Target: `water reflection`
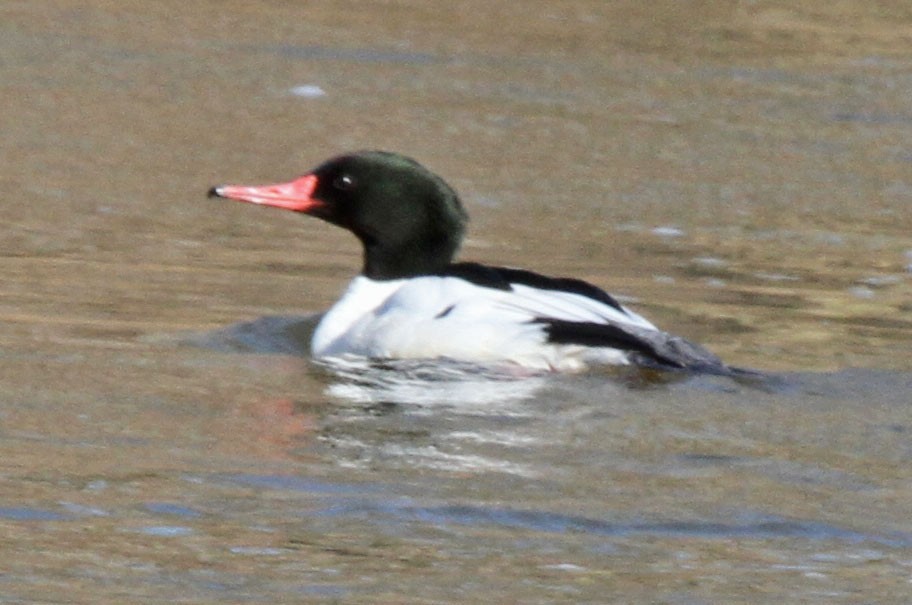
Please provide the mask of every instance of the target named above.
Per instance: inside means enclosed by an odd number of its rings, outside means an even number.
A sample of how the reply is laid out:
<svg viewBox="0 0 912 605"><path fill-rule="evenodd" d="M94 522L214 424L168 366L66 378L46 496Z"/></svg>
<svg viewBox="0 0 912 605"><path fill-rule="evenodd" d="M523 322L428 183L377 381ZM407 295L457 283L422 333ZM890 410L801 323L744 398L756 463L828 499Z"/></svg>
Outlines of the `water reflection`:
<svg viewBox="0 0 912 605"><path fill-rule="evenodd" d="M336 377L326 390L329 395L355 403L378 405L389 403L409 406L458 408L460 414L475 415L523 415L522 407L518 405L532 397L546 385L546 377L507 367L488 367L451 361L405 360L376 361L359 358L336 358L321 365Z"/></svg>
<svg viewBox="0 0 912 605"><path fill-rule="evenodd" d="M434 507L396 507L388 506L374 512L393 517L400 521L415 521L434 524L483 526L488 525L553 533L577 532L602 536L627 536L696 537L713 539L736 538L765 538L786 537L813 540L836 540L854 543L874 542L895 547L906 547L912 544L912 536L901 534L886 536L867 534L815 521L789 519L772 516L754 515L754 519L727 521L692 521L688 520L616 522L551 512L454 505Z"/></svg>
<svg viewBox="0 0 912 605"><path fill-rule="evenodd" d="M0 507L0 519L15 521L59 521L68 519L68 517L58 512L49 510L29 507L6 507Z"/></svg>
<svg viewBox="0 0 912 605"><path fill-rule="evenodd" d="M309 502L301 512L309 517L343 520L356 518L402 532L414 530L414 525L426 525L441 528L452 526L491 527L557 534L576 533L606 537L650 536L664 537L688 537L712 539L749 538L757 539L786 538L819 541L832 540L854 544L871 543L897 548L912 547L912 535L903 532L881 533L859 531L819 520L793 518L747 510L731 514L720 513L707 518L649 519L602 518L559 511L527 509L521 506L509 507L468 502L441 504L418 494L403 484L351 484L335 483L300 477L244 474L215 477L218 482L226 481L263 489L286 491L299 494Z"/></svg>

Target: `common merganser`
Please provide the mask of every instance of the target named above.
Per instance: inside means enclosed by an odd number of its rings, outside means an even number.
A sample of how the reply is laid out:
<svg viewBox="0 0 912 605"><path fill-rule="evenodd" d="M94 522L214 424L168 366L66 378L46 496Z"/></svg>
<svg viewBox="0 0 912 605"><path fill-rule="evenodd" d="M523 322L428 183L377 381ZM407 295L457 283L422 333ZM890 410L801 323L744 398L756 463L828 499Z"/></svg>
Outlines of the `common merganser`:
<svg viewBox="0 0 912 605"><path fill-rule="evenodd" d="M580 371L594 364L637 365L728 374L729 370L716 356L699 346L664 332L596 286L578 279L549 277L519 269L452 261L464 237L468 216L457 194L443 179L408 157L385 151L361 151L329 159L309 173L287 183L258 186L215 186L208 196L226 198L308 214L350 230L363 244L363 269L337 303L324 315L313 336L311 347L315 358L363 357L377 359L446 359L487 364L513 364L534 370Z"/></svg>

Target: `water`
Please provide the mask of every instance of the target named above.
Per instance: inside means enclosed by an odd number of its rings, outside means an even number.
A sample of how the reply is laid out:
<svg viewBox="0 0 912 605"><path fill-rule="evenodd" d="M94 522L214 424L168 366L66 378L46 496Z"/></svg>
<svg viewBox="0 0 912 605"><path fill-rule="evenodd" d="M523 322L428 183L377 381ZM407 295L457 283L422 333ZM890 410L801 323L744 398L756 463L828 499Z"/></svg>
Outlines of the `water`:
<svg viewBox="0 0 912 605"><path fill-rule="evenodd" d="M809 12L754 3L740 12L708 5L681 13L674 4L579 2L514 5L455 3L428 11L403 2L341 13L335 2L245 8L51 3L11 6L0 21L3 230L0 239L0 602L440 602L618 603L907 602L912 592L910 361L912 357L909 64L905 42L909 11L850 3ZM309 332L360 265L354 238L317 221L204 198L213 183L284 181L338 151L367 147L397 150L420 158L458 187L473 219L463 258L578 276L604 286L662 327L707 345L731 364L767 371L766 379L750 381L605 370L574 376L524 376L418 363L326 367L306 357Z"/></svg>

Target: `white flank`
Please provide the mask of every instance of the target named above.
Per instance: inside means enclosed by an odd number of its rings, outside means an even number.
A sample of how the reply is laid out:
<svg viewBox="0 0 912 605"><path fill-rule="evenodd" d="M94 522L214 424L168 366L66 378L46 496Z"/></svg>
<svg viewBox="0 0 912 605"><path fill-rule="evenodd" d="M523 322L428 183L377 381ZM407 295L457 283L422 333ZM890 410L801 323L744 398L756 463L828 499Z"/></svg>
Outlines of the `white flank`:
<svg viewBox="0 0 912 605"><path fill-rule="evenodd" d="M656 330L650 322L626 309L622 311L585 296L564 291L546 290L515 284L512 290L499 290L476 285L460 278L431 276L378 282L360 275L353 280L340 301L327 312L314 334L311 351L316 358L341 357L347 355L393 359L429 359L442 358L478 362L505 362L540 370L582 370L591 363L628 364L627 354L617 349L548 344L543 326L533 320L550 319L609 324Z"/></svg>

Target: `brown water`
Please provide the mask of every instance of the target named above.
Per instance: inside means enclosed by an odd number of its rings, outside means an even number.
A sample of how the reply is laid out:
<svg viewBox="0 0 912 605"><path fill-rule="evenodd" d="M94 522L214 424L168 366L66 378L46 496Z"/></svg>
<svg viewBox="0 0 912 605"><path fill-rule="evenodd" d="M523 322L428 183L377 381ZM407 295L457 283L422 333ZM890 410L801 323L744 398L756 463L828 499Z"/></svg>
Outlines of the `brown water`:
<svg viewBox="0 0 912 605"><path fill-rule="evenodd" d="M0 7L0 181L4 223L0 242L0 602L401 602L902 603L912 601L912 103L912 12L904 2L774 3L597 2L336 2L296 3L7 2ZM474 219L463 257L582 277L610 289L664 328L704 343L731 363L776 372L772 381L756 387L707 378L648 385L605 374L520 380L427 377L422 370L329 372L305 358L307 314L327 308L360 265L352 236L312 220L204 198L212 183L286 180L335 152L366 147L397 150L420 159L458 187Z"/></svg>

